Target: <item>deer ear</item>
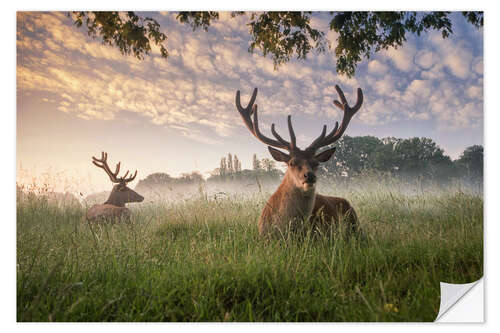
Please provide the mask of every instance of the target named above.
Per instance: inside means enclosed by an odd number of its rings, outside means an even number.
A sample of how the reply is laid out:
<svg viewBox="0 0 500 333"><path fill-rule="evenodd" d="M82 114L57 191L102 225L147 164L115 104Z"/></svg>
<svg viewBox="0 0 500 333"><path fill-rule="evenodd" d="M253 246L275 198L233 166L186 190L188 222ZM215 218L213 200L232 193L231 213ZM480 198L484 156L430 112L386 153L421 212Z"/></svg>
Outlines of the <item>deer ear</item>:
<svg viewBox="0 0 500 333"><path fill-rule="evenodd" d="M280 151L269 146L268 145L268 149L273 158L277 161L286 163L290 160L290 156L287 154Z"/></svg>
<svg viewBox="0 0 500 333"><path fill-rule="evenodd" d="M315 156L316 159L320 162L325 162L329 160L333 155L336 149L336 147L334 147L332 148L322 152Z"/></svg>

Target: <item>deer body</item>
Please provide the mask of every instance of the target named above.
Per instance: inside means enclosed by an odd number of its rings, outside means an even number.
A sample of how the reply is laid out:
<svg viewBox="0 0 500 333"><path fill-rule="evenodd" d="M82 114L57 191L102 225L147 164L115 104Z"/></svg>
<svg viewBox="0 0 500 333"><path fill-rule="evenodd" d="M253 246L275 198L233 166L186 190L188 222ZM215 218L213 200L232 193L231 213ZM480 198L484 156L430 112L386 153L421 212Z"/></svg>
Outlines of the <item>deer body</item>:
<svg viewBox="0 0 500 333"><path fill-rule="evenodd" d="M286 141L277 133L273 123L271 127L271 132L276 139L269 138L260 132L258 124L257 105L254 105L257 93L257 88L255 88L247 108L242 107L240 101L240 91L236 92L236 107L246 126L255 137L267 145L270 153L275 160L287 164L287 170L281 184L265 205L258 224L260 235L278 234L289 230L293 231L303 226L304 223L323 228L341 222L347 225L349 231L360 231L356 213L348 201L342 198L325 196L315 193L316 173L319 164L327 161L334 155L335 147L316 153L320 148L336 142L342 135L346 129L351 119L361 106L363 101L362 91L358 87L358 97L355 107L350 107L340 87L335 86L341 102L334 100L334 104L345 112L340 128L337 122L332 131L327 135L325 124L320 136L316 139L304 150L297 147L295 135L291 121L291 116L288 116L288 127L290 135L290 141ZM281 151L272 147L288 150L288 154Z"/></svg>
<svg viewBox="0 0 500 333"><path fill-rule="evenodd" d="M355 231L358 227L358 220L354 209L345 198L326 196L316 193L314 188L306 190L293 185L286 173L282 182L275 193L270 197L264 208L258 223L259 234L262 236L273 233L280 233L288 229L293 230L297 229L298 224L308 221L311 225L327 231L332 223L338 224L340 220L347 224L346 226L349 231Z"/></svg>
<svg viewBox="0 0 500 333"><path fill-rule="evenodd" d="M93 163L100 168L104 169L113 183L116 183L113 188L107 200L104 204L97 204L88 209L85 215L85 219L90 222L98 220L117 220L130 218L130 210L124 206L125 204L131 202L141 202L145 199L136 192L128 187L127 184L136 178L137 170L133 176L126 178L128 170L122 178L117 177L120 167L120 163L117 164L115 172L111 172L107 163L107 153L102 152L102 158L100 159L93 157Z"/></svg>
<svg viewBox="0 0 500 333"><path fill-rule="evenodd" d="M120 219L124 218L126 219L130 218L130 210L125 207L119 207L109 204L97 204L89 208L86 214L86 219L89 221L94 221L100 219L106 220L115 219Z"/></svg>
<svg viewBox="0 0 500 333"><path fill-rule="evenodd" d="M345 198L327 196L316 194L315 199L312 216L311 215L310 221L318 227L324 229L328 229L331 223L339 224L341 220L345 225L348 232L355 232L359 231L359 224L356 212L349 202Z"/></svg>
<svg viewBox="0 0 500 333"><path fill-rule="evenodd" d="M273 232L279 232L283 231L287 228L295 229L297 224L310 217L313 211L315 202L315 192L314 188L305 190L295 186L289 172L287 171L282 182L275 193L272 195L266 204L260 218L258 225L260 235L264 235Z"/></svg>

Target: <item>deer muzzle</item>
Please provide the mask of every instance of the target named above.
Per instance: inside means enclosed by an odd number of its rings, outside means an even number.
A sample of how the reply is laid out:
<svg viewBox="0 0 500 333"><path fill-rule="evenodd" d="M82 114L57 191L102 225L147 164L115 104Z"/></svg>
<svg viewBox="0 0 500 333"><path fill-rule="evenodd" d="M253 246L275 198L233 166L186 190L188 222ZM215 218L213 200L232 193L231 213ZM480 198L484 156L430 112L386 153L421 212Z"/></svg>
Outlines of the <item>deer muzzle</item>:
<svg viewBox="0 0 500 333"><path fill-rule="evenodd" d="M315 173L312 172L308 172L304 174L305 182L306 183L310 185L315 184L317 179Z"/></svg>

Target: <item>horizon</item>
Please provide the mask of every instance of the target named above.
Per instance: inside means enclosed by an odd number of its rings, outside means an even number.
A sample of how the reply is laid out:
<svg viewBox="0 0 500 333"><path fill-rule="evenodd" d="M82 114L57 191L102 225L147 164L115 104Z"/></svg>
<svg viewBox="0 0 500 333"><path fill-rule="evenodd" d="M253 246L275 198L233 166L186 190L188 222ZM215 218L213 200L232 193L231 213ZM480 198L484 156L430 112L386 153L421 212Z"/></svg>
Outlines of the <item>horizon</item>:
<svg viewBox="0 0 500 333"><path fill-rule="evenodd" d="M270 157L265 146L250 134L239 117L234 106L235 90L242 90L242 104L246 105L254 86L259 88L258 101L263 132L268 134L271 123L276 123L278 133L286 133L285 118L291 113L299 146L303 147L319 134L324 123L330 130L342 114L330 103L337 98L333 88L338 83L351 103L355 98L355 89L360 86L365 94L365 102L345 133L350 136L396 137L400 138L429 137L454 161L465 148L476 144L483 145L483 29L478 30L469 25L458 15L453 15L454 33L444 41L437 32L423 34L417 38L410 34L404 47L382 51L359 63L356 75L350 79L335 72L335 56L331 51L320 55L312 54L302 61L293 60L275 71L271 59L256 52L252 54L247 52L248 34L241 17L231 19L223 12L220 20L209 27L208 31L192 31L190 27L176 21L172 12L154 14L169 39L169 59L160 59L158 50L154 48L151 55L140 61L88 37L83 29L75 28L64 12L17 12L17 180L22 170L37 178L52 167L55 175L65 172L92 187L104 190L110 186L106 175L91 164L91 156L98 156L103 150L108 152L110 166L121 160L123 170L138 170L137 181L155 172L164 172L176 177L185 172L199 171L203 175L217 167L221 157L229 153L239 155L243 169L251 169L251 157L255 152L259 158ZM319 27L327 25L324 13L314 14L313 23ZM334 38L331 30L326 37Z"/></svg>
<svg viewBox="0 0 500 333"><path fill-rule="evenodd" d="M142 181L143 181L148 177L154 174L166 174L172 178L177 179L181 178L183 174L190 174L197 173L201 175L204 181L207 181L211 176L212 178L211 172L216 170L219 166L216 166L209 171L203 173L197 170L184 171L178 174L174 175L171 174L162 170L154 171L142 177L138 177L132 182L135 183L134 188ZM262 159L269 158L275 162L276 169L282 172L286 171L287 167L285 163L278 162L273 160L271 156L260 156L255 153L258 159L262 161ZM108 188L101 187L97 190L93 190L89 188L92 192L86 193L84 197L91 195L99 194L103 192L109 193L113 184L108 181ZM70 187L66 190L58 191L55 192L66 193L71 193L75 195L83 191ZM17 171L19 179L19 172L27 174L27 170L23 169L21 161ZM250 166L242 169L241 171L251 171L253 169L251 160L249 163L244 164ZM47 169L42 173L49 177L53 177L58 170L51 174ZM228 154L232 154L233 158L237 156L237 154L230 152L224 156L220 156L220 159L228 156ZM452 158L444 152L443 155L450 157L451 161L455 161L459 159L460 156L454 159ZM20 184L29 185L29 182L23 182ZM115 167L115 164L110 164L111 169ZM64 173L66 170L59 170L59 173ZM53 188L61 188L61 186L56 186ZM65 183L67 183L69 179L65 179ZM385 138L377 138L381 140ZM347 134L342 137L348 136ZM88 179L91 180L90 176Z"/></svg>

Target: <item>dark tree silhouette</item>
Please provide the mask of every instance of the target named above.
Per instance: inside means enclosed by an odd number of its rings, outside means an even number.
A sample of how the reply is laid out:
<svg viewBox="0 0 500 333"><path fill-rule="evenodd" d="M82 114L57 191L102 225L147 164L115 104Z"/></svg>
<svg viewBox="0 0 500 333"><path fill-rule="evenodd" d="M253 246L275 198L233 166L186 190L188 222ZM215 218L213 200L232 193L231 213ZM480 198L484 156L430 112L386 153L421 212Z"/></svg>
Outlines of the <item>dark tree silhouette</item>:
<svg viewBox="0 0 500 333"><path fill-rule="evenodd" d="M359 137L350 137L346 135L336 143L337 149L332 159L324 165L320 173L323 177L348 175L350 177L373 171L387 173L395 176L410 177L420 177L424 179L445 181L457 176L475 177L477 179L482 179L482 146L475 146L467 148L461 158L454 163L432 139L426 138L411 138L407 139L391 138L379 139L371 136ZM462 168L457 168L458 164Z"/></svg>
<svg viewBox="0 0 500 333"><path fill-rule="evenodd" d="M483 158L484 160L483 151L483 146L479 145L472 145L474 146L467 147L456 162L456 163L462 174L463 174L475 180L481 180L483 177Z"/></svg>
<svg viewBox="0 0 500 333"><path fill-rule="evenodd" d="M262 168L260 160L258 159L256 153L255 155L254 153L252 162L253 168L253 170L256 171L261 170Z"/></svg>

